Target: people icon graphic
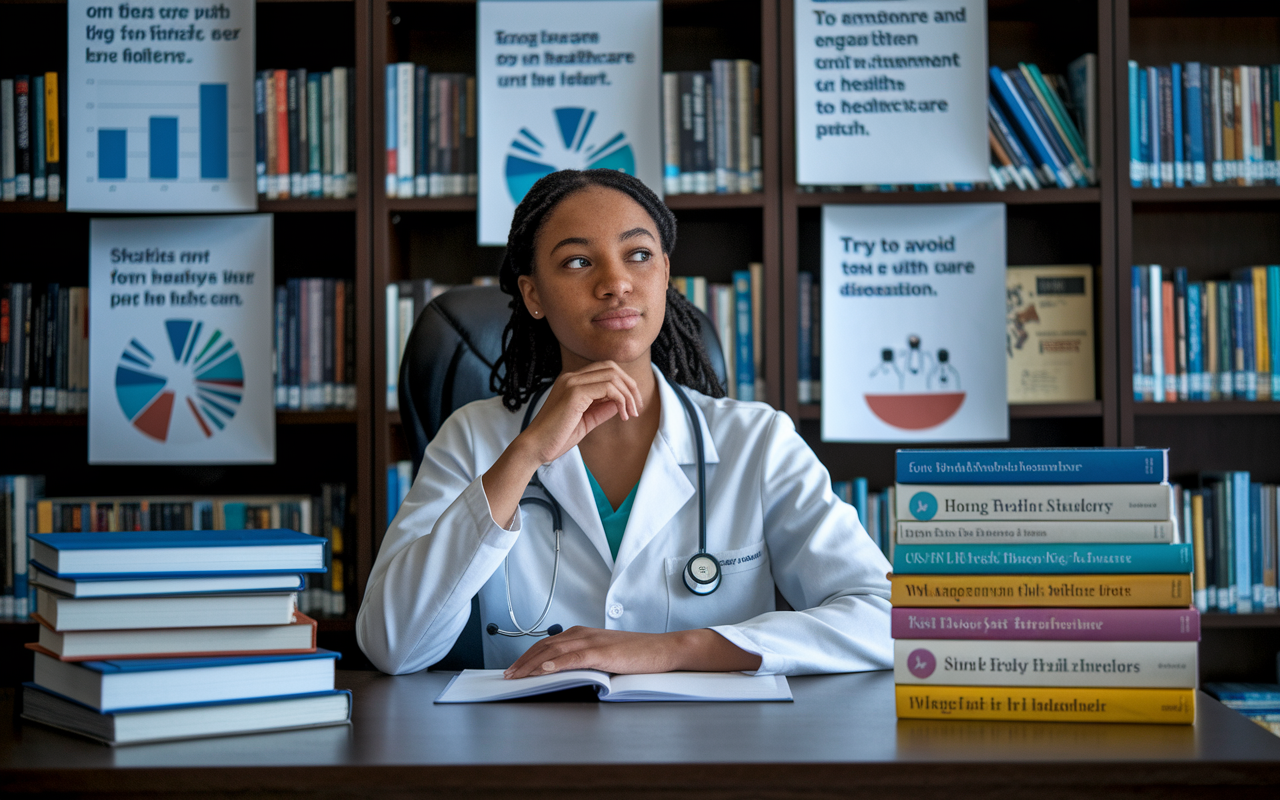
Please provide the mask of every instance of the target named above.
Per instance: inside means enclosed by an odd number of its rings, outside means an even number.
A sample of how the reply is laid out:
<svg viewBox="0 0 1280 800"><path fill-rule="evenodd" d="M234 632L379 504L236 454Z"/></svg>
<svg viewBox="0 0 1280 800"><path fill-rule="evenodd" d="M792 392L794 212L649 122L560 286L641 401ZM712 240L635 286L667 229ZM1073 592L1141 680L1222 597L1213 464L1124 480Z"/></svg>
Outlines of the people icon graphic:
<svg viewBox="0 0 1280 800"><path fill-rule="evenodd" d="M960 391L959 373L951 363L948 350L941 347L937 352L937 362L927 378L926 387L928 391Z"/></svg>
<svg viewBox="0 0 1280 800"><path fill-rule="evenodd" d="M902 374L895 361L894 351L890 348L883 348L881 352L881 361L871 373L870 378L872 388L885 392L903 391L903 381Z"/></svg>
<svg viewBox="0 0 1280 800"><path fill-rule="evenodd" d="M905 347L896 350L890 347L880 349L880 359L869 375L868 390L864 395L870 409L883 422L903 430L923 430L943 423L958 411L964 400L959 373L949 348L925 349L923 337L911 332L905 339Z"/></svg>

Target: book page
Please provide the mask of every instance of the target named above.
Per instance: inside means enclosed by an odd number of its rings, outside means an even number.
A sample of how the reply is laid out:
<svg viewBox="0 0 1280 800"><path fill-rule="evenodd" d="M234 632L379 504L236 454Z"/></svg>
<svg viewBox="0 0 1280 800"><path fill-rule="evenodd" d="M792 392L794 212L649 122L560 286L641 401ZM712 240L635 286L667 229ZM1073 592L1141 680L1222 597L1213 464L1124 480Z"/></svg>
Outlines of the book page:
<svg viewBox="0 0 1280 800"><path fill-rule="evenodd" d="M610 675L594 670L576 670L546 675L509 680L503 677L503 670L465 670L455 677L435 701L437 703L456 703L487 702L527 697L583 686L593 685L608 690L610 686Z"/></svg>
<svg viewBox="0 0 1280 800"><path fill-rule="evenodd" d="M621 702L653 700L722 701L760 701L793 700L785 676L753 676L738 672L672 672L656 674L616 675L612 677L612 690L601 695L602 700Z"/></svg>

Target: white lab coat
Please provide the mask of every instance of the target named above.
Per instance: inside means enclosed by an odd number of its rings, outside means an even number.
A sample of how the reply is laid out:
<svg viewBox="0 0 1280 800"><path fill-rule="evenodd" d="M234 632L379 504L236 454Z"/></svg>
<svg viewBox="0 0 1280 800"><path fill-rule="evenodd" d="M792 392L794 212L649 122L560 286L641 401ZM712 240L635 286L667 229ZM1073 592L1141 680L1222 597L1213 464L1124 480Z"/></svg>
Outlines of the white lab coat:
<svg viewBox="0 0 1280 800"><path fill-rule="evenodd" d="M674 390L657 369L661 422L648 455L616 561L612 558L578 447L539 469L537 475L563 508L561 560L554 602L544 623L643 632L711 628L742 649L762 657L758 674L800 674L888 669L893 663L889 626L889 564L861 526L853 508L834 497L827 472L784 414L764 404L712 398L686 390L698 412L705 445L707 496L707 548L722 564L722 584L712 595L694 596L683 583L681 570L698 549L697 458L692 428ZM387 532L372 570L356 628L360 647L379 669L396 675L425 669L447 654L469 617L471 598L479 593L482 628L492 622L511 631L502 564L509 555L511 598L520 625L531 627L546 604L553 569L554 541L549 514L539 506L523 505L509 531L493 522L481 478L519 432L524 412L509 412L494 398L470 403L450 416L427 448L415 482ZM537 639L482 635L486 668L506 668ZM774 583L786 599L797 611L776 611ZM543 496L533 488L525 496Z"/></svg>

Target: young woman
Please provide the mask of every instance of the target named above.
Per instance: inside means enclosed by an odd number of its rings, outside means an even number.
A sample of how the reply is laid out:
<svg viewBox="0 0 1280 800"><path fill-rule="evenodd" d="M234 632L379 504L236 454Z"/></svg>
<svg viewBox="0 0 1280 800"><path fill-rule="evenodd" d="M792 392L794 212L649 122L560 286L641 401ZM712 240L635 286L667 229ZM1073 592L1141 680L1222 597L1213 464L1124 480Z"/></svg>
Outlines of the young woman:
<svg viewBox="0 0 1280 800"><path fill-rule="evenodd" d="M479 595L482 625L493 631L559 625L564 632L531 636L484 635L485 664L515 678L583 667L625 673L679 670L733 670L793 674L881 669L890 667L888 564L861 527L854 510L833 495L828 474L785 415L764 404L725 399L700 340L691 305L668 285L676 228L674 215L643 183L618 171L553 172L534 185L516 211L499 280L513 308L492 382L501 396L468 404L449 417L427 449L416 480L382 542L358 618L357 637L363 650L380 670L397 674L425 669L447 654L468 619L472 596ZM711 559L697 559L702 538L718 565L719 585L706 590L716 570ZM551 497L561 508L563 535L553 532ZM776 611L775 584L787 601L796 611Z"/></svg>

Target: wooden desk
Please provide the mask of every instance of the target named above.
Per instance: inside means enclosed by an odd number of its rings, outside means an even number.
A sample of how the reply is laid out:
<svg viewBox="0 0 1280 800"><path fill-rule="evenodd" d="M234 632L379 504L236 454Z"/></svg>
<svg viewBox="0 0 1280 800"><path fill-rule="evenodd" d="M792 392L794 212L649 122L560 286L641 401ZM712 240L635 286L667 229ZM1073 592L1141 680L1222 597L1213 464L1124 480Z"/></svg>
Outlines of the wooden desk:
<svg viewBox="0 0 1280 800"><path fill-rule="evenodd" d="M1280 740L1202 694L1195 727L895 720L891 672L791 679L794 704L619 704L541 701L483 705L432 705L449 675L424 673L399 677L360 672L339 672L339 685L355 691L353 726L110 749L29 723L13 722L0 733L0 795L11 797L37 792L116 797L267 795L274 797L499 797L521 792L542 797L762 797L954 798L963 796L1110 797L1265 798L1273 800L1280 781ZM0 711L10 713L11 697Z"/></svg>

